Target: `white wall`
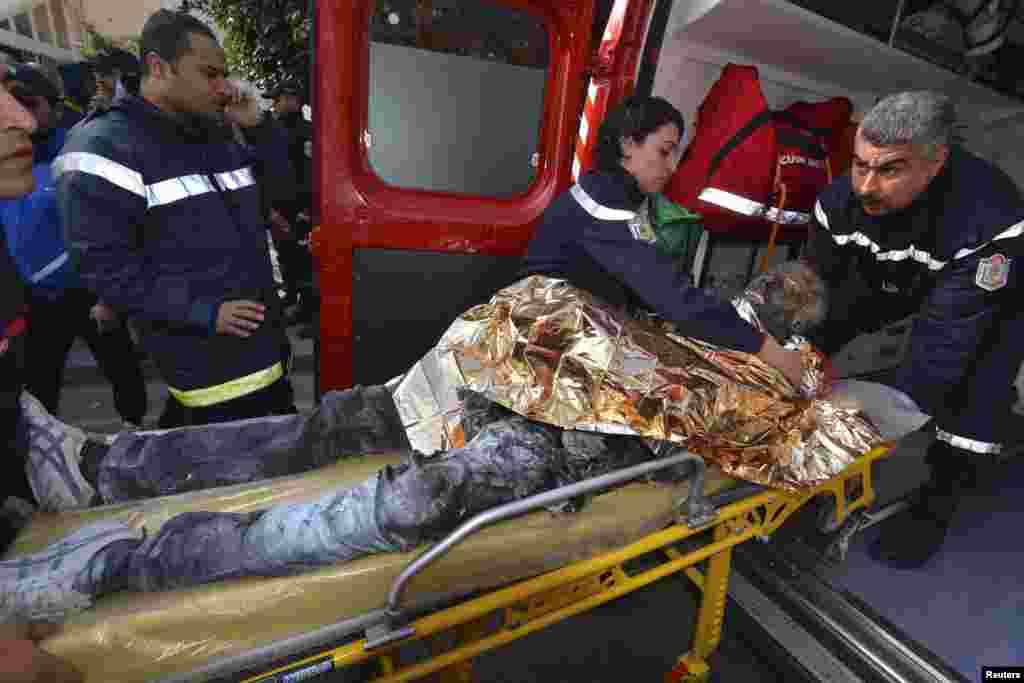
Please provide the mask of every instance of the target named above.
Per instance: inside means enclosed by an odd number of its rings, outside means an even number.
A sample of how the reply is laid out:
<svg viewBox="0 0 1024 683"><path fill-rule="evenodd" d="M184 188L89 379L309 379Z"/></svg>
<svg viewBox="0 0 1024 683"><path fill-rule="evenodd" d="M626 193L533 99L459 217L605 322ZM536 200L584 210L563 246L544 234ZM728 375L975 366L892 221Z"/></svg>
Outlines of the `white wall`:
<svg viewBox="0 0 1024 683"><path fill-rule="evenodd" d="M883 45L781 0L675 0L655 80L654 93L668 99L682 111L687 123L686 142L691 139L696 111L726 63L748 64L759 68L763 91L770 107L783 108L798 100L818 101L837 96L848 96L854 103L855 117L867 111L880 97L896 90L918 87L945 91L954 99L966 128L967 147L1005 169L1024 188L1024 105ZM760 61L744 55L759 55Z"/></svg>
<svg viewBox="0 0 1024 683"><path fill-rule="evenodd" d="M1009 174L1024 192L1024 128L1024 113L971 127L965 131L965 148L997 165Z"/></svg>

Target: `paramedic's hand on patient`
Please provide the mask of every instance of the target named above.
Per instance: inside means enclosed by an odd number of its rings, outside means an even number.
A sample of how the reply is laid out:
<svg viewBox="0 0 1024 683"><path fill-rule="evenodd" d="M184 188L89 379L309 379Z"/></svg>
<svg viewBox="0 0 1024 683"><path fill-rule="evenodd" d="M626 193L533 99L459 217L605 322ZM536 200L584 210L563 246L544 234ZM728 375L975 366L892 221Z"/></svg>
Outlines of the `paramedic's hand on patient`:
<svg viewBox="0 0 1024 683"><path fill-rule="evenodd" d="M0 683L79 683L84 680L83 675L70 664L39 648L37 643L56 632L57 627L50 624L0 624Z"/></svg>
<svg viewBox="0 0 1024 683"><path fill-rule="evenodd" d="M803 370L800 352L786 350L770 335L766 335L764 343L760 351L757 355L761 360L779 370L794 386L799 387L801 383Z"/></svg>
<svg viewBox="0 0 1024 683"><path fill-rule="evenodd" d="M217 333L247 338L262 325L265 317L265 306L257 302L246 300L226 301L219 307L216 326Z"/></svg>

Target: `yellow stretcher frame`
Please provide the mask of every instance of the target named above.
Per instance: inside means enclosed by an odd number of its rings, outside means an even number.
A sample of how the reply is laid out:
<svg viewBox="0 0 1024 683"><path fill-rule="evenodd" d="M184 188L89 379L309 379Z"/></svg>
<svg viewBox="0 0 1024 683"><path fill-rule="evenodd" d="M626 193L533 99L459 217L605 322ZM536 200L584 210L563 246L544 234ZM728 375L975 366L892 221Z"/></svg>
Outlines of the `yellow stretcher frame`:
<svg viewBox="0 0 1024 683"><path fill-rule="evenodd" d="M864 454L841 474L805 493L792 494L779 490L767 490L718 508L714 521L695 527L681 521L625 547L498 589L416 619L387 637L363 638L245 679L241 683L267 683L288 680L304 680L320 670L339 670L377 660L379 675L365 680L377 683L396 683L417 680L435 673L437 683L472 683L474 657L672 575L683 571L701 593L693 644L664 679L666 683L703 683L710 677L709 659L720 643L731 567L732 548L753 538L766 539L808 501L822 494L834 498L834 524L841 525L851 513L871 506L876 498L872 480L872 464L892 451L891 443ZM397 649L414 641L427 641L433 655L426 660L400 667L395 656ZM624 566L631 560L657 553L661 563L631 574ZM684 541L698 540L702 535L709 537L701 548L681 549L675 546ZM694 565L707 561L703 572Z"/></svg>

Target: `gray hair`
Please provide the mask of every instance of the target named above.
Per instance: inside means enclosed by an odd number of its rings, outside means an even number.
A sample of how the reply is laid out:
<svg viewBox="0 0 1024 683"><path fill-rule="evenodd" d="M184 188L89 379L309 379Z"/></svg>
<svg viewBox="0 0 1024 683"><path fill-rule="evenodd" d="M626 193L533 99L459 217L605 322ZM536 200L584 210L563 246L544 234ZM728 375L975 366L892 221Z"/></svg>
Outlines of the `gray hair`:
<svg viewBox="0 0 1024 683"><path fill-rule="evenodd" d="M933 157L940 145L949 146L955 142L957 126L955 106L947 96L931 91L911 91L891 95L878 102L865 116L859 127L860 134L866 142L876 146L910 145L925 147L929 157Z"/></svg>

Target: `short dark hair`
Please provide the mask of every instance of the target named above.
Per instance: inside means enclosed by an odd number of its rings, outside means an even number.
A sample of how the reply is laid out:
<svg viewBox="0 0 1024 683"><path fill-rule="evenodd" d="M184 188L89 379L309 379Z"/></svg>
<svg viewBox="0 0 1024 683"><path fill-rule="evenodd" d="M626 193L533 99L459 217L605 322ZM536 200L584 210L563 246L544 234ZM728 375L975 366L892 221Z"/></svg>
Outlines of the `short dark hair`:
<svg viewBox="0 0 1024 683"><path fill-rule="evenodd" d="M125 74L138 73L140 70L140 60L133 54L121 48L111 48L101 52L92 62L94 72L100 74L112 74L115 70Z"/></svg>
<svg viewBox="0 0 1024 683"><path fill-rule="evenodd" d="M599 130L595 159L597 169L604 171L621 171L622 152L621 139L631 139L642 144L649 134L669 123L676 124L681 136L684 130L684 120L681 112L665 99L658 97L643 97L634 95L627 97L607 114Z"/></svg>
<svg viewBox="0 0 1024 683"><path fill-rule="evenodd" d="M144 77L149 75L146 57L151 53L155 53L162 59L173 65L185 54L191 50L191 34L204 35L216 41L216 36L210 27L195 17L187 13L161 9L149 17L144 26L140 42L140 55Z"/></svg>

